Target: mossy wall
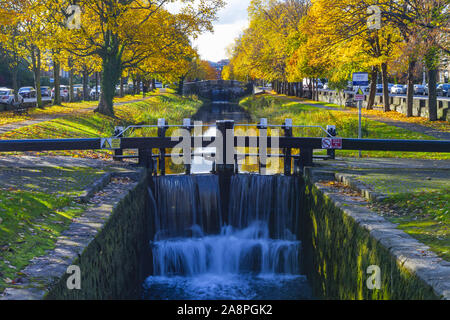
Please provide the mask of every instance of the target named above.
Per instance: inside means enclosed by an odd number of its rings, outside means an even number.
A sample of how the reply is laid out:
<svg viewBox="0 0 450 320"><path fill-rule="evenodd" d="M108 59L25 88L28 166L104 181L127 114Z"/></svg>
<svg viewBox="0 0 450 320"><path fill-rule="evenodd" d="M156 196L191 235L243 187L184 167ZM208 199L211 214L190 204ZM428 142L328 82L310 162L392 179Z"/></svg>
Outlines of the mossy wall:
<svg viewBox="0 0 450 320"><path fill-rule="evenodd" d="M319 298L332 299L439 299L430 287L399 264L386 247L382 245L370 235L368 230L362 227L351 217L347 215L309 181L305 182L304 203L301 214L301 230L303 245L302 265L312 287L314 296ZM366 273L369 265L376 265L380 267L381 273L381 289L368 290L366 282L370 275Z"/></svg>
<svg viewBox="0 0 450 320"><path fill-rule="evenodd" d="M66 281L69 275L65 275L46 295L45 299L134 299L139 298L141 285L148 273L151 260L149 244L150 226L152 214L148 199L148 178L143 178L140 182L116 207L102 229L73 264L79 266L81 271L81 289L67 289Z"/></svg>

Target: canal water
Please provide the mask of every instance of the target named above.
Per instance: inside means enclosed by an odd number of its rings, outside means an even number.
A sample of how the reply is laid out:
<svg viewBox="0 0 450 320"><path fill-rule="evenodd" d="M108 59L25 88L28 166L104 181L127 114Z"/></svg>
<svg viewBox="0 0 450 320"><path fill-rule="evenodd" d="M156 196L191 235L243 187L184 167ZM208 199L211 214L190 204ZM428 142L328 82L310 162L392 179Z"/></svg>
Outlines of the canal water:
<svg viewBox="0 0 450 320"><path fill-rule="evenodd" d="M154 211L154 234L150 243L151 250L152 272L144 282L142 295L144 299L197 300L235 299L252 300L271 299L276 300L311 299L311 291L306 277L301 274L301 244L299 236L299 179L279 175L265 176L250 174L240 174L232 177L229 198L222 199L217 176L208 174L212 168L212 162L205 157L197 156L192 160L192 175L154 177L154 187L148 191ZM191 119L214 126L216 120L234 120L237 125L251 122L251 116L239 105L220 100L221 96L218 92L216 101L203 105ZM217 129L213 126L205 129L200 133L204 136L214 136ZM213 148L194 149L195 153L214 152ZM228 212L221 212L223 200L228 204Z"/></svg>
<svg viewBox="0 0 450 320"><path fill-rule="evenodd" d="M251 174L233 175L231 182L231 190L229 199L221 199L217 175L168 176L154 178L154 190L149 190L149 196L156 213L154 217L155 233L151 242L153 272L143 283L143 299L168 299L197 300L236 299L253 300L278 299L287 300L311 298L311 290L305 276L301 275L301 245L298 232L299 228L298 213L300 209L298 179L279 175L265 176ZM228 201L228 212L221 212L221 201Z"/></svg>
<svg viewBox="0 0 450 320"><path fill-rule="evenodd" d="M205 125L210 125L209 127L205 127L205 131L200 134L204 137L213 137L216 135L215 120L234 120L236 124L248 124L251 120L250 115L241 107L237 104L219 100L204 105L192 116L193 121L200 121ZM191 172L195 174L202 173L208 173L212 171L213 161L207 156L193 156L192 161ZM194 154L216 152L215 148L208 147L204 148L197 148L193 150Z"/></svg>

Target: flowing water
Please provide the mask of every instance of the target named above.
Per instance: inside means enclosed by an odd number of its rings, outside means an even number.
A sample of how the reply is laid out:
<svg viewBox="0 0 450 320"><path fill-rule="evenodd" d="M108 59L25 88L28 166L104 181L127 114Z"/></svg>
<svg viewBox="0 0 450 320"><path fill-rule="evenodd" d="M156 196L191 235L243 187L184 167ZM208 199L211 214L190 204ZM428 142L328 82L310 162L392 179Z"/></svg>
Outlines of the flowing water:
<svg viewBox="0 0 450 320"><path fill-rule="evenodd" d="M152 243L153 274L145 280L143 298L148 299L186 299L190 300L205 299L309 299L311 295L307 280L300 272L301 243L298 239L299 184L297 178L281 176L238 175L232 177L230 188L230 199L221 199L217 175L196 175L192 176L168 176L155 178L154 191L148 190L156 212L154 219L155 233ZM228 201L229 212L221 212L221 201Z"/></svg>

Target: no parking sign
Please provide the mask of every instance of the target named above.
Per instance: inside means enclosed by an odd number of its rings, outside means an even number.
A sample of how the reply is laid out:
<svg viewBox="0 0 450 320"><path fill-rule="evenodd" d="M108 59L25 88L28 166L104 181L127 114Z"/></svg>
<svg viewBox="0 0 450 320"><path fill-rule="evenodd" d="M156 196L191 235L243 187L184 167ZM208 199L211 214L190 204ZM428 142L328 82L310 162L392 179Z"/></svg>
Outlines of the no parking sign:
<svg viewBox="0 0 450 320"><path fill-rule="evenodd" d="M322 149L342 149L342 138L322 138Z"/></svg>

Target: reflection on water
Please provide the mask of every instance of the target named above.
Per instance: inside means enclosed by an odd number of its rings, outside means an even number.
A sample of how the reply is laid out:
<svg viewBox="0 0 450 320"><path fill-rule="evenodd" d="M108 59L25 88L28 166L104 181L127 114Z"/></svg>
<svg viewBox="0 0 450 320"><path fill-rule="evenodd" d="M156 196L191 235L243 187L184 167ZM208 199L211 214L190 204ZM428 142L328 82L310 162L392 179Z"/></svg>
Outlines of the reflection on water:
<svg viewBox="0 0 450 320"><path fill-rule="evenodd" d="M235 120L235 135L240 135L257 136L258 134L256 127L239 127L238 124L246 124L253 123L251 116L248 112L236 103L231 103L227 101L216 101L203 105L192 117L193 122L200 122L204 125L203 129L197 128L193 131L193 135L205 137L205 141L208 141L208 137L215 137L216 133L215 121L219 120ZM209 153L215 153L216 147L208 147L206 148L194 148L193 153L198 154L192 157L191 164L191 172L195 174L204 173L211 173L213 166L213 161ZM238 161L238 172L259 172L258 157L247 157ZM265 174L278 174L283 172L283 159L276 157L270 157L265 170ZM169 157L166 161L167 174L179 174L184 172L184 165L173 166ZM245 153L258 154L258 148L247 148L236 148L236 153ZM280 134L269 130L268 135L275 136ZM279 149L272 149L274 153L279 153ZM268 153L273 152L268 148Z"/></svg>
<svg viewBox="0 0 450 320"><path fill-rule="evenodd" d="M251 119L250 114L237 104L226 101L215 101L211 103L203 105L192 118L195 121L200 121L205 125L214 125L217 120L234 120L236 124L243 123L249 123ZM192 173L207 173L211 172L213 163L208 156L194 156L192 159L192 164L191 169ZM208 127L202 135L205 137L215 137L216 133L216 128L214 127ZM216 148L208 147L210 148L198 148L194 149L194 154L215 152Z"/></svg>
<svg viewBox="0 0 450 320"><path fill-rule="evenodd" d="M213 124L217 120L233 120L237 123L248 123L251 119L250 114L237 104L224 101L215 101L208 104L203 105L192 118L193 120L197 121L201 121L205 124Z"/></svg>

